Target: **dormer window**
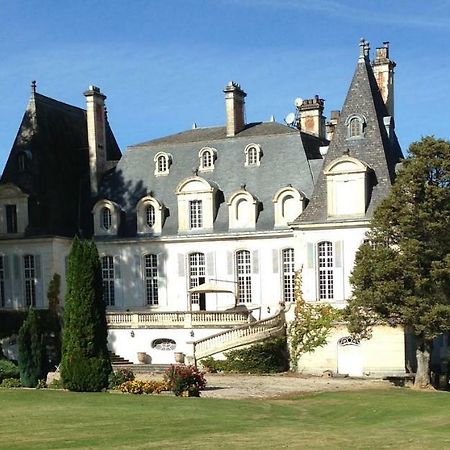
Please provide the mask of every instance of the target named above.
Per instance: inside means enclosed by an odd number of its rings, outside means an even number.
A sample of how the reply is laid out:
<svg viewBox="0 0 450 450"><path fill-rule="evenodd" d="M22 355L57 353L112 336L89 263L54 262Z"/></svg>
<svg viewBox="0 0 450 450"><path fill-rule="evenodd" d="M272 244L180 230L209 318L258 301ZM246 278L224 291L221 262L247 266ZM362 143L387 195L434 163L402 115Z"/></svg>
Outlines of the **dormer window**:
<svg viewBox="0 0 450 450"><path fill-rule="evenodd" d="M216 158L217 153L215 149L209 147L205 147L200 150L199 155L199 170L202 171L212 171L214 168L214 162Z"/></svg>
<svg viewBox="0 0 450 450"><path fill-rule="evenodd" d="M20 152L17 157L17 161L18 169L19 172L23 172L27 170L28 168L29 160L31 160L31 153L29 150L25 150Z"/></svg>
<svg viewBox="0 0 450 450"><path fill-rule="evenodd" d="M353 114L348 116L345 123L347 127L347 138L350 139L359 138L363 138L365 133L366 121L365 117L359 114Z"/></svg>
<svg viewBox="0 0 450 450"><path fill-rule="evenodd" d="M244 189L242 189L232 194L227 203L229 207L229 229L241 229L254 230L256 226L256 222L258 209L258 200L250 193Z"/></svg>
<svg viewBox="0 0 450 450"><path fill-rule="evenodd" d="M17 224L17 208L15 204L7 204L9 205L5 205L6 219L6 228L7 228L6 232L9 233L17 233L18 229Z"/></svg>
<svg viewBox="0 0 450 450"><path fill-rule="evenodd" d="M154 159L155 165L155 169L154 174L158 176L163 175L168 175L169 173L169 169L172 162L172 158L170 154L164 152L160 152L155 155Z"/></svg>
<svg viewBox="0 0 450 450"><path fill-rule="evenodd" d="M101 211L101 223L104 230L110 230L112 221L110 208L106 207L103 207Z"/></svg>
<svg viewBox="0 0 450 450"><path fill-rule="evenodd" d="M245 149L245 155L246 159L245 162L245 166L259 166L262 154L262 152L261 147L257 144L249 144Z"/></svg>
<svg viewBox="0 0 450 450"><path fill-rule="evenodd" d="M161 233L163 224L163 215L164 209L161 203L150 195L147 195L140 200L136 206L137 222L137 230L138 234L150 234L157 235Z"/></svg>
<svg viewBox="0 0 450 450"><path fill-rule="evenodd" d="M193 200L189 201L189 228L192 229L198 229L203 227L203 219L202 200Z"/></svg>
<svg viewBox="0 0 450 450"><path fill-rule="evenodd" d="M274 207L274 219L275 227L287 227L289 223L295 220L303 211L305 204L305 195L296 189L290 186L286 186L279 190L275 195L273 199Z"/></svg>
<svg viewBox="0 0 450 450"><path fill-rule="evenodd" d="M16 237L19 235L24 233L26 228L28 225L28 195L24 194L18 187L10 183L5 183L0 186L0 234L5 235L11 235L11 237Z"/></svg>

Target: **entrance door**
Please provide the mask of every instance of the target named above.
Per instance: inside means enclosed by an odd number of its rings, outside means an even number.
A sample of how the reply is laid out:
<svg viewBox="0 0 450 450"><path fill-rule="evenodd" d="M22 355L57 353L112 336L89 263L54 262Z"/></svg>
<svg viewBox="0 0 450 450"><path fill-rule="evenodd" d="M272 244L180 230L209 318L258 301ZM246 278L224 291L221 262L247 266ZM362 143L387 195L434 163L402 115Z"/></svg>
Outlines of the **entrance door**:
<svg viewBox="0 0 450 450"><path fill-rule="evenodd" d="M339 339L337 346L337 372L340 374L352 376L363 376L363 363L361 347L358 339L355 339L349 336Z"/></svg>

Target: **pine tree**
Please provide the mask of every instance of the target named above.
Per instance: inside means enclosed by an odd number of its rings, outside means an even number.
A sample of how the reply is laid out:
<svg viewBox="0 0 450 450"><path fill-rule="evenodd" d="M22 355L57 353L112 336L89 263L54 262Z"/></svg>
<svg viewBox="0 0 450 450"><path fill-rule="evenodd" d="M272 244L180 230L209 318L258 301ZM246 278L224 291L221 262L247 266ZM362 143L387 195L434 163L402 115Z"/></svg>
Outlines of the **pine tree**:
<svg viewBox="0 0 450 450"><path fill-rule="evenodd" d="M36 387L39 380L46 377L45 368L45 352L44 335L40 329L38 317L34 309L30 308L26 319L19 330L18 339L18 363L21 382L24 387Z"/></svg>
<svg viewBox="0 0 450 450"><path fill-rule="evenodd" d="M353 286L353 298L350 302L348 310L351 328L358 333L369 333L372 326L380 321L395 326L400 325L415 338L416 345L417 369L414 387L426 387L430 385L430 365L432 340L450 329L450 142L431 137L427 137L411 145L409 158L404 162L389 196L382 202L375 212L368 238L369 242L363 245L357 253L354 270L350 280Z"/></svg>
<svg viewBox="0 0 450 450"><path fill-rule="evenodd" d="M62 350L61 376L65 388L75 391L99 391L107 387L109 374L111 370L107 347L107 329L105 313L105 306L102 296L102 285L100 261L95 243L91 241L81 241L75 237L69 257L67 279L67 293L65 299L63 340Z"/></svg>

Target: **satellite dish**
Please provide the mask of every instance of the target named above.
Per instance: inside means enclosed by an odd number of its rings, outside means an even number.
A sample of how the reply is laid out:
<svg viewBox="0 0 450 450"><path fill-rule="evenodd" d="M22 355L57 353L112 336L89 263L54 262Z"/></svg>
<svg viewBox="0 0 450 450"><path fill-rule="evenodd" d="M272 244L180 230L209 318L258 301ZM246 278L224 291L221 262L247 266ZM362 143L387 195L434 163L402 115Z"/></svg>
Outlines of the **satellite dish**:
<svg viewBox="0 0 450 450"><path fill-rule="evenodd" d="M292 126L295 122L296 118L294 113L289 113L286 117L285 119L285 123L290 126Z"/></svg>
<svg viewBox="0 0 450 450"><path fill-rule="evenodd" d="M296 107L300 107L302 105L303 101L303 99L299 97L295 99L294 103Z"/></svg>

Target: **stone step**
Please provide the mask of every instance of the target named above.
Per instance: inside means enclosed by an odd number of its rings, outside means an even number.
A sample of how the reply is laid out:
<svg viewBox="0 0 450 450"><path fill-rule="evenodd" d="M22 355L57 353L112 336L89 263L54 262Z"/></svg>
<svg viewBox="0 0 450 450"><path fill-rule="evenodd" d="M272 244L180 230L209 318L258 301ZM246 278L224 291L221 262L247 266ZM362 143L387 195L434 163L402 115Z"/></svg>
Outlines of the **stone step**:
<svg viewBox="0 0 450 450"><path fill-rule="evenodd" d="M134 364L130 361L125 359L119 355L118 355L113 352L109 351L109 355L110 359L112 365L115 366L133 365Z"/></svg>
<svg viewBox="0 0 450 450"><path fill-rule="evenodd" d="M160 374L166 371L166 370L172 366L169 364L135 364L129 363L131 364L122 364L118 365L112 364L114 369L127 369L131 370L134 374L149 374L156 373Z"/></svg>

